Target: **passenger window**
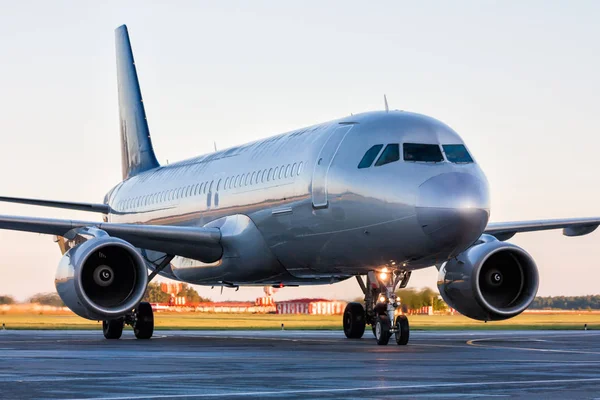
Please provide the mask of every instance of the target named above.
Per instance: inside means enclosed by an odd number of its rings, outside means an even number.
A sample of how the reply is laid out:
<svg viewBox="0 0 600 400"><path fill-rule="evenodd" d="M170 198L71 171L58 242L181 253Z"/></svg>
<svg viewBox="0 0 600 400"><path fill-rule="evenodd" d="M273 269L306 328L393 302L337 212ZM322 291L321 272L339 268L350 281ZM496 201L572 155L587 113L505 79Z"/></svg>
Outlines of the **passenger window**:
<svg viewBox="0 0 600 400"><path fill-rule="evenodd" d="M404 160L412 162L443 162L443 157L439 145L435 144L426 144L404 143L403 146Z"/></svg>
<svg viewBox="0 0 600 400"><path fill-rule="evenodd" d="M296 170L297 164L295 163L292 165L291 174L292 177L296 175Z"/></svg>
<svg viewBox="0 0 600 400"><path fill-rule="evenodd" d="M299 165L297 174L298 174L299 177L301 173L303 168L303 162L300 162Z"/></svg>
<svg viewBox="0 0 600 400"><path fill-rule="evenodd" d="M279 179L283 178L285 169L285 167L283 164L280 168L279 175Z"/></svg>
<svg viewBox="0 0 600 400"><path fill-rule="evenodd" d="M268 181L270 181L272 179L273 175L273 170L274 169L270 168L268 173L267 180Z"/></svg>
<svg viewBox="0 0 600 400"><path fill-rule="evenodd" d="M221 179L219 179L219 180L216 187L216 188L217 193L220 189L221 183Z"/></svg>
<svg viewBox="0 0 600 400"><path fill-rule="evenodd" d="M251 184L255 183L256 173L256 171L253 171L251 177L250 184L253 185Z"/></svg>
<svg viewBox="0 0 600 400"><path fill-rule="evenodd" d="M274 180L276 180L278 176L278 173L279 167L275 167L273 177Z"/></svg>
<svg viewBox="0 0 600 400"><path fill-rule="evenodd" d="M291 166L289 163L286 168L284 177L287 178L290 176L290 172Z"/></svg>
<svg viewBox="0 0 600 400"><path fill-rule="evenodd" d="M394 162L399 161L400 157L399 152L399 144L388 144L375 164L375 166L381 166L390 163Z"/></svg>
<svg viewBox="0 0 600 400"><path fill-rule="evenodd" d="M460 144L461 145L444 145L442 146L447 159L449 161L453 163L472 163L474 162L464 145Z"/></svg>
<svg viewBox="0 0 600 400"><path fill-rule="evenodd" d="M373 162L379 153L381 149L383 146L382 144L378 144L373 146L368 150L366 152L358 165L358 169L369 168L373 163Z"/></svg>
<svg viewBox="0 0 600 400"><path fill-rule="evenodd" d="M213 185L214 181L211 181L209 189L209 194L212 193Z"/></svg>
<svg viewBox="0 0 600 400"><path fill-rule="evenodd" d="M246 174L244 186L248 186L250 177L250 173Z"/></svg>

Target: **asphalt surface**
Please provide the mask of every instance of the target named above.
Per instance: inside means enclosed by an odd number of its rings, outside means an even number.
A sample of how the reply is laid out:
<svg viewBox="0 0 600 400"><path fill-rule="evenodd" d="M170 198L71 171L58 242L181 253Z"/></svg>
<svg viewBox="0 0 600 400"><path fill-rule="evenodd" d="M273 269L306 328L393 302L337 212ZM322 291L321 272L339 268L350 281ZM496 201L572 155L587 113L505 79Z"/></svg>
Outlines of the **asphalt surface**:
<svg viewBox="0 0 600 400"><path fill-rule="evenodd" d="M100 331L0 331L0 399L54 398L77 399L123 399L284 398L289 399L322 398L366 399L379 398L462 398L495 397L561 399L584 398L600 398L600 331L506 331L412 332L409 346L398 346L391 340L389 346L377 346L370 330L362 340L346 340L342 332L289 331L219 332L159 331L151 341L137 341L129 329L119 341L104 340Z"/></svg>

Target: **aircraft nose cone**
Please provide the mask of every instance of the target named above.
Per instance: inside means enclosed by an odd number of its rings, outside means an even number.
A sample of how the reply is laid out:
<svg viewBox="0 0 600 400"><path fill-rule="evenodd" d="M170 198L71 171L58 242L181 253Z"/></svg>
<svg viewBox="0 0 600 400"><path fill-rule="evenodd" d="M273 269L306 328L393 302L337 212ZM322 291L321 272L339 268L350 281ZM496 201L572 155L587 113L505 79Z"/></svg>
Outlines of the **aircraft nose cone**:
<svg viewBox="0 0 600 400"><path fill-rule="evenodd" d="M438 175L427 180L420 186L416 209L417 218L424 232L433 240L434 244L442 249L449 249L461 251L465 249L479 238L486 226L489 218L489 196L487 183L474 175L466 173L453 172Z"/></svg>

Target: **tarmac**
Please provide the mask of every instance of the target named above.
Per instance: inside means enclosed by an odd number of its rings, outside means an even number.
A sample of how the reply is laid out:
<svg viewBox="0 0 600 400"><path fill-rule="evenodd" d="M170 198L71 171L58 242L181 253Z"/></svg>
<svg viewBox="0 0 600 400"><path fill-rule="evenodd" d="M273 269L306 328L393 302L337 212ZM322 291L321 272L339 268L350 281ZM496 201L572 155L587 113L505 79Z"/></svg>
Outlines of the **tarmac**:
<svg viewBox="0 0 600 400"><path fill-rule="evenodd" d="M558 399L573 398L600 399L600 331L412 331L409 346L397 346L392 338L388 346L378 346L369 330L361 340L349 340L339 331L158 331L150 341L136 341L130 329L124 333L123 339L115 341L104 340L100 331L0 331L0 399L142 399L267 398L303 399L310 398L378 399L415 398L481 398L494 397Z"/></svg>

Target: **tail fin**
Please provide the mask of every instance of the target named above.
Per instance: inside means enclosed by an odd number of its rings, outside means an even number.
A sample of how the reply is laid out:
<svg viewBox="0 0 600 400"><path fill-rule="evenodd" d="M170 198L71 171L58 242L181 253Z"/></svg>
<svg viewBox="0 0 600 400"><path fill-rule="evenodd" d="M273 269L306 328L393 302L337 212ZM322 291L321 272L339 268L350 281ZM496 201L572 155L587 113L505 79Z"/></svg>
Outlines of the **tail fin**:
<svg viewBox="0 0 600 400"><path fill-rule="evenodd" d="M118 89L120 124L123 180L142 172L159 166L152 145L142 98L127 27L123 25L115 30Z"/></svg>

